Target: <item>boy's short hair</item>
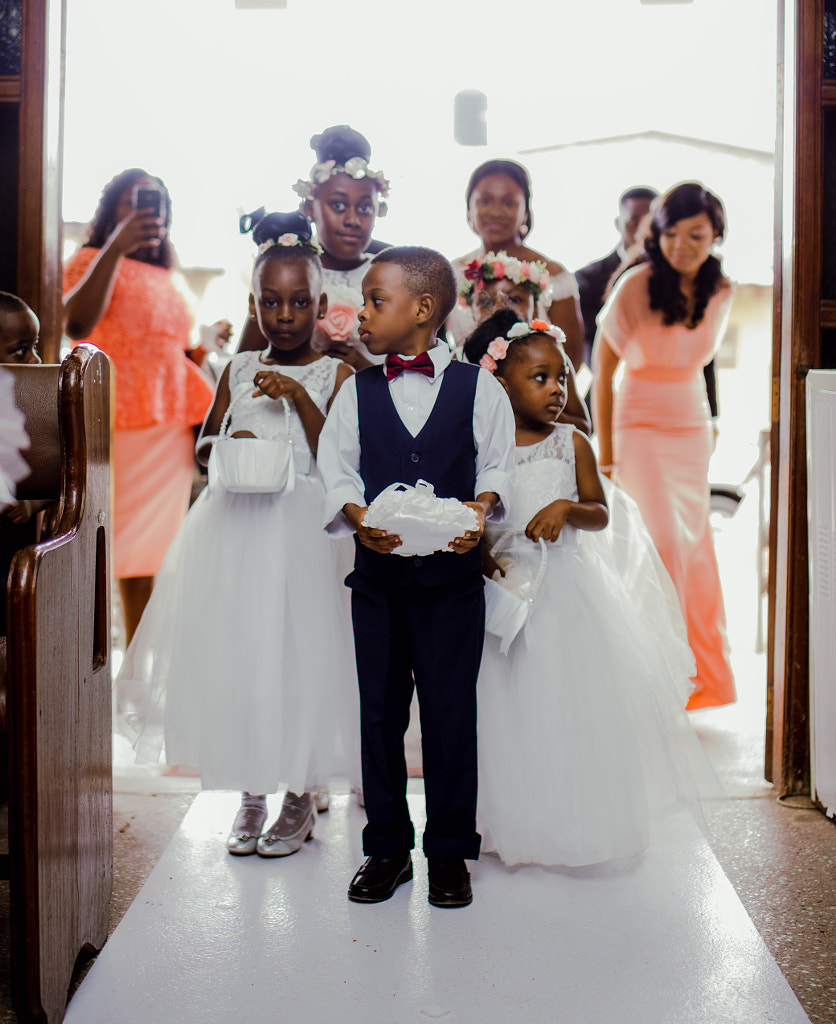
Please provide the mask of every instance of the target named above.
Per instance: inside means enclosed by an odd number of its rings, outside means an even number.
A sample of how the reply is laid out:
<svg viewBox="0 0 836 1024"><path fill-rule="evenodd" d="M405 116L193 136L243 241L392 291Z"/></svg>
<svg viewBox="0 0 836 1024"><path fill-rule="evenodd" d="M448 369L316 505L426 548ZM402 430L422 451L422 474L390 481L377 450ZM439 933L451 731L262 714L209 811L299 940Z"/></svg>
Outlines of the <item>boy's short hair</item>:
<svg viewBox="0 0 836 1024"><path fill-rule="evenodd" d="M32 313L31 309L24 300L11 293L0 291L0 318L6 314L27 313Z"/></svg>
<svg viewBox="0 0 836 1024"><path fill-rule="evenodd" d="M435 326L440 326L451 312L457 300L457 281L451 264L442 254L430 248L418 246L398 246L384 249L373 258L372 263L394 263L401 267L405 284L410 293L416 297L427 293L436 298L438 305L438 317Z"/></svg>

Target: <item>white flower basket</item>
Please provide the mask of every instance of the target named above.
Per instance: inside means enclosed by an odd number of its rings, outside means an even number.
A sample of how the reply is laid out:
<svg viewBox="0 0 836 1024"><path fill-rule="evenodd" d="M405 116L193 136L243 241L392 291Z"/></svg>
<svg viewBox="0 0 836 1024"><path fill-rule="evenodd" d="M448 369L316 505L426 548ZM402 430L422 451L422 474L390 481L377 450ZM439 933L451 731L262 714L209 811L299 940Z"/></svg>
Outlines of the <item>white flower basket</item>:
<svg viewBox="0 0 836 1024"><path fill-rule="evenodd" d="M543 537L539 538L540 558L539 567L534 575L509 558L502 558L501 551L510 538L520 534L510 531L501 536L491 549L491 555L497 560L505 574L495 573L494 578L485 581L486 615L486 630L500 639L500 653L507 654L511 644L527 621L543 582L548 564L548 546Z"/></svg>
<svg viewBox="0 0 836 1024"><path fill-rule="evenodd" d="M281 398L284 414L285 438L235 438L227 435L231 411L236 402L253 386L248 384L242 386L225 413L219 436L213 443L209 459L208 476L211 484L231 493L291 493L295 487L295 470L294 451L291 436L290 408L286 398Z"/></svg>

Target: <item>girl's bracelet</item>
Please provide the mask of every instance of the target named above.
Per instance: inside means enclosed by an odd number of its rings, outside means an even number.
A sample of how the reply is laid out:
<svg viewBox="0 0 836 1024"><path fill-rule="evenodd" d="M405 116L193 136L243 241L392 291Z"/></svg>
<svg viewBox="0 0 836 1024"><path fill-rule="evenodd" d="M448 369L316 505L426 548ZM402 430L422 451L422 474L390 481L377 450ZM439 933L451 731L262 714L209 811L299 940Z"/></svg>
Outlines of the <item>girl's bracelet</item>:
<svg viewBox="0 0 836 1024"><path fill-rule="evenodd" d="M612 472L618 465L614 463L610 463L612 464L600 465L598 467L599 472Z"/></svg>

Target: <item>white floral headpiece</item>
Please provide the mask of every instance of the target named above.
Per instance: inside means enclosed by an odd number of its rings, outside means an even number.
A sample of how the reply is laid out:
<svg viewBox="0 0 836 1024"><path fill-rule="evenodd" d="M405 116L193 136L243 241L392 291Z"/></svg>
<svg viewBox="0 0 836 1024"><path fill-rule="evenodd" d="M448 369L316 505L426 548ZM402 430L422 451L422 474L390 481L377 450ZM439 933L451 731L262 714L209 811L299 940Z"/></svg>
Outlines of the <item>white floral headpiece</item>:
<svg viewBox="0 0 836 1024"><path fill-rule="evenodd" d="M258 246L257 253L259 256L271 248L276 246L287 247L303 247L311 249L318 254L321 254L322 250L319 244L311 239L305 239L294 233L287 232L274 239L267 239Z"/></svg>
<svg viewBox="0 0 836 1024"><path fill-rule="evenodd" d="M470 302L475 291L484 287L485 283L496 280L506 279L515 284L524 284L530 289L536 301L549 285L549 276L546 264L540 260L529 261L521 260L503 251L497 253L489 252L484 256L471 261L464 270L464 280L460 288L461 297Z"/></svg>
<svg viewBox="0 0 836 1024"><path fill-rule="evenodd" d="M556 342L562 346L565 342L566 336L562 329L543 320L535 319L530 323L522 322L514 323L504 336L498 336L488 346L486 352L479 361L479 365L493 374L496 372L498 362L505 359L511 343L534 334L546 334L554 338Z"/></svg>
<svg viewBox="0 0 836 1024"><path fill-rule="evenodd" d="M310 200L314 198L316 186L325 182L334 174L345 173L355 180L368 178L374 182L377 191L382 199L387 199L389 192L389 182L382 171L372 171L365 159L359 156L354 156L342 164L337 164L335 160L330 160L315 164L311 170L309 180L299 179L296 184L292 187L294 192L304 200Z"/></svg>

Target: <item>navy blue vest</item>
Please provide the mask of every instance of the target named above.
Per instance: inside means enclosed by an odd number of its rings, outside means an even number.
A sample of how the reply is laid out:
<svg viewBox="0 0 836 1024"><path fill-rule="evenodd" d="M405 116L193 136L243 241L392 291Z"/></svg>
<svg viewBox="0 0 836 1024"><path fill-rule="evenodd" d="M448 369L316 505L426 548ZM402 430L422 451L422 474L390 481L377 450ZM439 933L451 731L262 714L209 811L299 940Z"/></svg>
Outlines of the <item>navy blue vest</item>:
<svg viewBox="0 0 836 1024"><path fill-rule="evenodd" d="M478 367L454 361L446 368L437 399L427 422L415 438L410 434L396 411L383 368L373 367L362 371L355 376L358 401L360 455L360 473L365 485L365 498L367 505L390 484L397 482L413 485L421 478L432 484L437 496L470 501L475 499L476 447L473 435L473 417ZM396 554L382 555L360 544L356 539L355 570L392 585L405 585L416 582L433 587L482 570L480 545L463 555L448 551L422 557L404 557Z"/></svg>

